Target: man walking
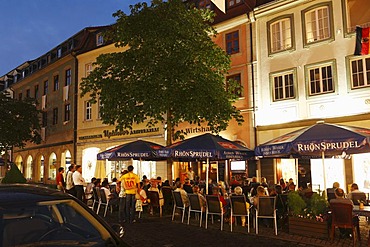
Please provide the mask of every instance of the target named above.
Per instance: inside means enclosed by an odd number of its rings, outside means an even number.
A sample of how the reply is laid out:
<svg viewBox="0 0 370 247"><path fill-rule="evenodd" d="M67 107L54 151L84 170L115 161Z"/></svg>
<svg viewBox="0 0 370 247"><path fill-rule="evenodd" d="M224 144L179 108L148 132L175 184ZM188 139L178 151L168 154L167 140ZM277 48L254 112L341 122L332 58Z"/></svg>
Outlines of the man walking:
<svg viewBox="0 0 370 247"><path fill-rule="evenodd" d="M136 222L135 217L135 204L136 202L135 195L137 191L140 180L138 176L134 173L133 172L134 167L131 165L127 167L128 173L122 176L123 187L124 187L126 195L126 221L132 223Z"/></svg>
<svg viewBox="0 0 370 247"><path fill-rule="evenodd" d="M82 175L82 166L80 165L76 165L76 170L73 174L73 181L76 191L76 197L82 201L84 201L84 189L83 187L85 183L84 177L83 179Z"/></svg>
<svg viewBox="0 0 370 247"><path fill-rule="evenodd" d="M63 167L59 167L57 176L56 177L57 189L58 189L64 192L65 188L65 184L63 175L64 171L64 168Z"/></svg>

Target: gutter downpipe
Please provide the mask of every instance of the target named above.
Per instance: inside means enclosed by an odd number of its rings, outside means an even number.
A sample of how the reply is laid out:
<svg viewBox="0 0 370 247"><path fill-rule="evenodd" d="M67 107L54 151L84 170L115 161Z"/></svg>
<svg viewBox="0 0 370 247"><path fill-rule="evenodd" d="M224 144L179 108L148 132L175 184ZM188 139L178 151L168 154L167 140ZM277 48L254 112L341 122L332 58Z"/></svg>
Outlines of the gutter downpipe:
<svg viewBox="0 0 370 247"><path fill-rule="evenodd" d="M73 116L74 114L73 129L73 158L75 165L77 161L77 121L78 113L77 115L78 105L78 61L77 56L75 52L72 52L72 56L74 57L75 63L75 70L74 72L75 76L74 95L74 105L73 109L74 111Z"/></svg>

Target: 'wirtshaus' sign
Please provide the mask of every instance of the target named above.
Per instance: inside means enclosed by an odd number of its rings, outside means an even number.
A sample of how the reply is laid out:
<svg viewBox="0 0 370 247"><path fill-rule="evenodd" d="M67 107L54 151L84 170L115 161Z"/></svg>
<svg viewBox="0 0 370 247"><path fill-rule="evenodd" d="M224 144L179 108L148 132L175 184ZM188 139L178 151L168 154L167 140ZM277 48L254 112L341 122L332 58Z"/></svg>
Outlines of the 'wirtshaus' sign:
<svg viewBox="0 0 370 247"><path fill-rule="evenodd" d="M143 134L148 133L159 132L159 128L148 128L146 129L141 129L125 130L119 131L115 130L109 131L111 130L104 130L103 132L103 136L109 138L110 138L113 136L123 136L128 135Z"/></svg>

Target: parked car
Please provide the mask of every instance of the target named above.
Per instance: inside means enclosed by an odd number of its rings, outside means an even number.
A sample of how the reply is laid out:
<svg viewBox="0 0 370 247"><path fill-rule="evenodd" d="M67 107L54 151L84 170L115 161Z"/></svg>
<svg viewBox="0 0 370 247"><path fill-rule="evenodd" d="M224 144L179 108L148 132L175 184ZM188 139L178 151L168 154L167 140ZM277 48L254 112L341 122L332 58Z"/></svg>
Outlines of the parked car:
<svg viewBox="0 0 370 247"><path fill-rule="evenodd" d="M27 184L1 184L0 189L0 245L5 247L12 246L87 246L92 247L99 246L129 246L123 242L121 238L124 232L122 226L118 225L111 227L106 222L83 203L74 197L59 191L40 186Z"/></svg>

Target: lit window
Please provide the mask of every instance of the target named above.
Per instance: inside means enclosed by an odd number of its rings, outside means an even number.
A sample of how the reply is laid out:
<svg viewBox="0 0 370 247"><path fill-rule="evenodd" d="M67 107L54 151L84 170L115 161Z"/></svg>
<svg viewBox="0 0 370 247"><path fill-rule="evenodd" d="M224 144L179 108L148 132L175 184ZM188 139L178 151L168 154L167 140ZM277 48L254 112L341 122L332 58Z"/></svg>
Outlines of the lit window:
<svg viewBox="0 0 370 247"><path fill-rule="evenodd" d="M324 40L331 38L332 34L331 27L331 22L330 11L329 6L323 6L308 11L304 13L305 35L305 43L307 44Z"/></svg>
<svg viewBox="0 0 370 247"><path fill-rule="evenodd" d="M239 52L239 32L237 31L236 31L226 34L226 48L227 54L234 54Z"/></svg>
<svg viewBox="0 0 370 247"><path fill-rule="evenodd" d="M269 35L270 49L270 53L272 53L287 50L292 48L292 29L291 25L292 21L291 18L285 18L273 22L269 24Z"/></svg>
<svg viewBox="0 0 370 247"><path fill-rule="evenodd" d="M286 71L277 73L271 75L271 80L273 92L273 101L277 101L291 99L295 98L295 91L294 87L295 81L295 77L294 73L291 69L290 71Z"/></svg>
<svg viewBox="0 0 370 247"><path fill-rule="evenodd" d="M329 64L318 65L312 66L308 66L306 71L307 75L308 84L309 90L309 95L317 95L321 94L334 92L334 74L333 76L334 68L334 62L333 62Z"/></svg>
<svg viewBox="0 0 370 247"><path fill-rule="evenodd" d="M91 120L92 118L92 106L91 102L87 101L85 103L85 120Z"/></svg>
<svg viewBox="0 0 370 247"><path fill-rule="evenodd" d="M350 61L351 85L352 89L362 88L370 86L370 56L366 56L368 57L355 58Z"/></svg>

